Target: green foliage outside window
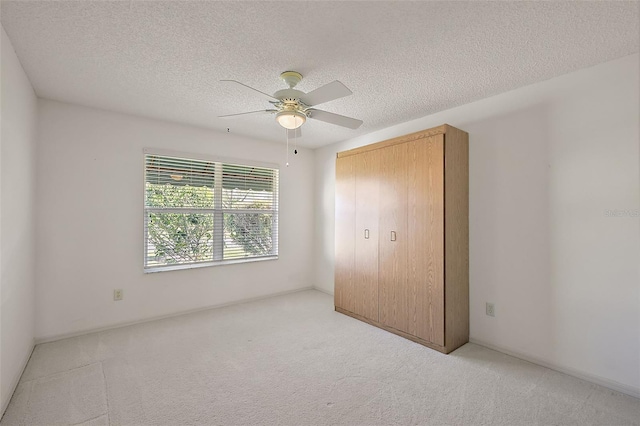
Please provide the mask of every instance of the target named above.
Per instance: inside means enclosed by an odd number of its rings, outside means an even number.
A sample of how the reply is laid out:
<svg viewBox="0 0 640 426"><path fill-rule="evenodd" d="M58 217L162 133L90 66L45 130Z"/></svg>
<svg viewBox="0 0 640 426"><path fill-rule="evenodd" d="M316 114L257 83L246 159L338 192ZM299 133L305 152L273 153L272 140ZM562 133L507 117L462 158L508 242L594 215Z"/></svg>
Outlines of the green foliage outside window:
<svg viewBox="0 0 640 426"><path fill-rule="evenodd" d="M212 259L213 253L213 238L214 218L213 213L173 213L155 212L149 213L148 224L148 244L152 246L154 250L153 255L163 260L162 263L173 264L180 263L204 261ZM203 187L179 186L168 184L154 184L147 182L146 187L147 206L159 208L210 208L213 204L213 192L211 188Z"/></svg>
<svg viewBox="0 0 640 426"><path fill-rule="evenodd" d="M225 230L230 238L244 249L244 251L253 255L266 255L272 253L272 215L265 213L236 213L234 214L225 214Z"/></svg>
<svg viewBox="0 0 640 426"><path fill-rule="evenodd" d="M203 213L148 212L148 236L149 256L156 257L157 262L163 264L177 264L213 260L214 218L214 211ZM224 214L224 249L227 253L227 246L232 245L233 257L268 255L272 252L272 230L273 214L259 211L272 208L272 203L265 201L258 201L254 199L256 192L226 188L223 192L223 208L227 209L238 208L256 210L256 213L241 212ZM212 209L214 204L214 189L209 187L195 187L186 185L158 184L146 182L146 206L152 208L171 208Z"/></svg>

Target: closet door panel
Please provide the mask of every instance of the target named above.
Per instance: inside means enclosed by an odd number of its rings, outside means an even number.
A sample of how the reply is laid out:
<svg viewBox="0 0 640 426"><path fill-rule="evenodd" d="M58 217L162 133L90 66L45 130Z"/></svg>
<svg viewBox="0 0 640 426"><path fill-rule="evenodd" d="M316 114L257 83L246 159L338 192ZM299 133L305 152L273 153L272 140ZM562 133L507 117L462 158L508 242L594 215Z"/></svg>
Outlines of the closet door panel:
<svg viewBox="0 0 640 426"><path fill-rule="evenodd" d="M380 257L379 261L380 315L380 322L385 325L401 331L408 332L413 315L411 311L412 296L407 285L407 273L408 261L407 257L408 243L412 237L408 234L407 225L407 174L408 144L404 143L391 146L377 150L382 154L383 162L380 169Z"/></svg>
<svg viewBox="0 0 640 426"><path fill-rule="evenodd" d="M380 157L379 150L374 150L354 156L355 184L355 267L354 290L356 296L354 308L349 310L371 320L378 321L378 254L379 212L379 181Z"/></svg>
<svg viewBox="0 0 640 426"><path fill-rule="evenodd" d="M334 301L335 306L354 312L356 295L354 287L355 268L355 179L354 156L336 158L336 187L335 210L335 291Z"/></svg>
<svg viewBox="0 0 640 426"><path fill-rule="evenodd" d="M408 232L411 237L408 244L409 269L407 277L411 303L411 315L408 333L438 345L444 346L444 150L444 135L437 135L422 141L409 142L408 179Z"/></svg>

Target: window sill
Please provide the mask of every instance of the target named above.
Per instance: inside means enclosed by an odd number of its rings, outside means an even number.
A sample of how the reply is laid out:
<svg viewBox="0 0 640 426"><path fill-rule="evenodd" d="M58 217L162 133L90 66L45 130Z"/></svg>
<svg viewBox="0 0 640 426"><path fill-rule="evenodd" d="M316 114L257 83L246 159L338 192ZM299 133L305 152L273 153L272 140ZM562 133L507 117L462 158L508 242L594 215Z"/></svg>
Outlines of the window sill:
<svg viewBox="0 0 640 426"><path fill-rule="evenodd" d="M171 271L190 269L236 264L251 263L273 260L277 260L280 256L276 255L274 256L270 256L242 259L225 260L212 262L207 262L187 264L164 266L156 266L144 268L144 273L153 273Z"/></svg>

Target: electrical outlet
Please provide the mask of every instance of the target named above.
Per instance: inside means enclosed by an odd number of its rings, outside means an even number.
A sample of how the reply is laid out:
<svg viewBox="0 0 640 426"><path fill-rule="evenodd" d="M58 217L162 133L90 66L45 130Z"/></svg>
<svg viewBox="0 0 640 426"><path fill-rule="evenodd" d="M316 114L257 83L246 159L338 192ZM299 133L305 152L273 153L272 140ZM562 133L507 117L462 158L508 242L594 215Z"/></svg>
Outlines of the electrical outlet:
<svg viewBox="0 0 640 426"><path fill-rule="evenodd" d="M486 315L488 316L495 317L495 307L493 303L488 303L487 301L486 306Z"/></svg>
<svg viewBox="0 0 640 426"><path fill-rule="evenodd" d="M123 299L123 290L121 289L114 289L114 293L113 298L114 296L114 301L119 301Z"/></svg>

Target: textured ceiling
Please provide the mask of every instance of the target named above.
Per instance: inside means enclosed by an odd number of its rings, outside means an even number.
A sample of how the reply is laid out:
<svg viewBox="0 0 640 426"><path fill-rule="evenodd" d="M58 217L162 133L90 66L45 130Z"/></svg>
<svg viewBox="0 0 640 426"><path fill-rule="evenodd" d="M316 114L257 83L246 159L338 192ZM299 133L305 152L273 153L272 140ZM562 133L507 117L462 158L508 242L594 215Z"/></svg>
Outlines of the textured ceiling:
<svg viewBox="0 0 640 426"><path fill-rule="evenodd" d="M337 78L353 91L354 95L321 105L320 109L364 120L364 125L356 131L310 120L303 127L303 146L316 147L339 141L639 51L639 2L286 2L36 1L1 1L1 20L37 93L41 97L212 128L266 140L284 142L285 135L272 116L249 116L231 121L218 119L219 115L269 108L268 102L218 82L222 79L235 79L270 94L285 87L278 74L286 70L298 70L306 78L296 87L306 93Z"/></svg>

